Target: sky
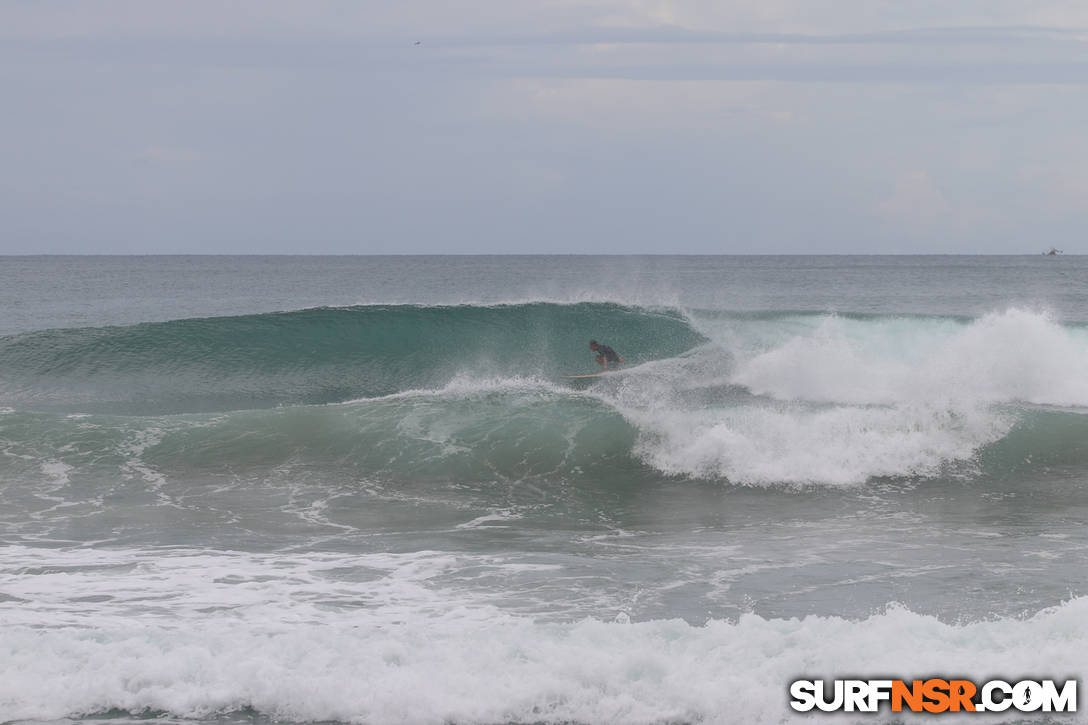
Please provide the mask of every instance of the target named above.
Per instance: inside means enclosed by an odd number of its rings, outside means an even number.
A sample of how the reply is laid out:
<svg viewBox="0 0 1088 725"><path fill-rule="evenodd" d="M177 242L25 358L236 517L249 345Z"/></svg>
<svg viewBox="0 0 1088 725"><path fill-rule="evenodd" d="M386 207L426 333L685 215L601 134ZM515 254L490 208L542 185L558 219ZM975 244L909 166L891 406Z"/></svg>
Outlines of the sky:
<svg viewBox="0 0 1088 725"><path fill-rule="evenodd" d="M256 0L0 0L0 254L309 253L350 254L431 253L846 253L1037 253L1051 247L1083 253L1088 214L1088 6L1081 0L511 0L360 2Z"/></svg>

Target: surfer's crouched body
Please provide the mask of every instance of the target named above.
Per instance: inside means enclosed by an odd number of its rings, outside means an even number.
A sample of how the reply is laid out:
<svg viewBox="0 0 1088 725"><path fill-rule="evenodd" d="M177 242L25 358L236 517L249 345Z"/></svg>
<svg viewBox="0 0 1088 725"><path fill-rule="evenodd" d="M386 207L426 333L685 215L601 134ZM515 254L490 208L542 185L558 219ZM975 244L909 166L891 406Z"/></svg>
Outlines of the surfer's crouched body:
<svg viewBox="0 0 1088 725"><path fill-rule="evenodd" d="M624 362L623 358L618 355L611 347L603 344L599 344L596 340L591 340L589 344L589 348L596 353L595 360L604 370L610 367L617 367Z"/></svg>

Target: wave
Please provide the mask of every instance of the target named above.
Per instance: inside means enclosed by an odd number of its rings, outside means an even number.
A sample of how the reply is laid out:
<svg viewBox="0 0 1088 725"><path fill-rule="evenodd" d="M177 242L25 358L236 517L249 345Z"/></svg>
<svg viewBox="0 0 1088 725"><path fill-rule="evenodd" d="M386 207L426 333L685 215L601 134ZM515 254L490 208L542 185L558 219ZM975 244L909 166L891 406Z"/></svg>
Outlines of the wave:
<svg viewBox="0 0 1088 725"><path fill-rule="evenodd" d="M1088 413L1088 329L1061 324L1045 313L1012 309L972 320L957 318L786 314L766 316L693 315L695 327L730 355L731 363L720 379L763 399L755 404L711 410L653 403L669 393L630 394L629 415L643 431L640 449L645 460L661 470L677 474L724 477L734 481L763 484L772 482L854 484L876 477L926 477L977 472L982 451L987 451L1024 422L1025 405L1063 406L1067 411ZM1059 424L1082 430L1077 416L1066 415ZM1051 448L1047 440L1028 438L1030 447Z"/></svg>
<svg viewBox="0 0 1088 725"><path fill-rule="evenodd" d="M473 306L377 305L171 321L118 327L47 330L0 338L0 404L19 408L139 414L211 411L334 402L387 395L414 388L439 387L461 373L560 376L594 367L586 342L594 336L607 341L633 363L676 355L704 341L679 312L599 303L528 303L515 305Z"/></svg>
<svg viewBox="0 0 1088 725"><path fill-rule="evenodd" d="M734 325L733 348L740 360L733 379L755 391L786 399L859 405L912 403L937 399L967 404L1017 401L1041 404L1088 406L1088 377L1083 374L1088 358L1088 327L1062 324L1045 312L1012 309L974 319L931 317L848 317L833 315L779 317L775 324L751 326Z"/></svg>
<svg viewBox="0 0 1088 725"><path fill-rule="evenodd" d="M782 619L746 614L735 620L713 619L697 625L680 619L632 621L620 606L602 605L597 615L574 621L550 621L495 605L493 592L456 586L485 574L509 578L523 574L528 564L505 557L430 551L401 554L256 554L191 550L66 550L7 547L0 555L0 571L11 575L0 600L0 701L6 719L52 720L102 714L210 718L245 711L285 722L448 723L514 723L811 722L810 716L791 712L786 694L789 682L797 678L966 676L971 680L1074 677L1088 666L1088 597L1024 616L951 623L895 605L858 620L829 615ZM1003 713L980 721L1005 722Z"/></svg>
<svg viewBox="0 0 1088 725"><path fill-rule="evenodd" d="M873 478L1002 477L1061 466L1088 467L1088 414L1021 406L985 407L965 413L924 408L807 406L758 398L739 388L722 387L713 395L717 405L700 410L674 400L672 409L634 406L619 382L614 389L580 393L531 378L458 381L438 391L416 391L333 406L301 406L206 415L140 417L9 412L0 417L0 476L46 494L64 486L68 503L97 497L123 479L142 481L149 488L219 478L232 481L231 486L262 488L268 480L384 481L402 486L478 482L549 484L585 481L604 491L667 475L753 485L857 485ZM1 503L21 487L12 485L0 498Z"/></svg>
<svg viewBox="0 0 1088 725"><path fill-rule="evenodd" d="M230 471L258 477L285 465L297 470L333 470L354 480L577 480L612 481L662 475L720 480L747 485L858 485L875 478L965 477L1065 464L1088 466L1088 451L1083 446L1088 407L1088 330L1059 324L1043 313L1013 310L976 319L857 317L827 315L727 316L693 312L687 320L677 315L610 306L544 306L540 309L453 310L487 331L467 340L454 357L465 363L488 341L503 340L512 318L538 314L551 331L600 314L635 351L634 331L657 328L657 347L638 354L645 362L585 385L563 385L553 376L521 371L490 376L450 373L440 384L329 405L310 405L183 415L73 417L57 413L11 411L0 416L0 471L46 480L58 470L73 478L120 470L143 478L153 471L167 480ZM542 341L526 342L519 352L554 347L546 365L566 371L585 359ZM410 312L441 317L439 308ZM482 320L501 321L498 333Z"/></svg>
<svg viewBox="0 0 1088 725"><path fill-rule="evenodd" d="M0 418L0 475L51 489L58 474L91 497L100 485L112 486L118 476L142 479L156 486L165 481L186 481L218 476L232 476L256 484L283 470L300 479L316 471L329 480L414 482L425 481L480 481L567 480L587 476L608 480L636 473L645 467L631 455L637 433L620 414L597 398L534 379L458 380L437 391L415 391L338 405L289 407L213 414L143 417L11 412Z"/></svg>

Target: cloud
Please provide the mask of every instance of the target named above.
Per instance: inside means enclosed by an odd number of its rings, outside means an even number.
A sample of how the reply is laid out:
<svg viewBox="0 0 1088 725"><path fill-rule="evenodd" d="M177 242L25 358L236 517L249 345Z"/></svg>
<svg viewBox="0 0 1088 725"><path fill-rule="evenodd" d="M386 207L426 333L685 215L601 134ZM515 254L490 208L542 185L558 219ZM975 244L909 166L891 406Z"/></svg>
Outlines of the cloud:
<svg viewBox="0 0 1088 725"><path fill-rule="evenodd" d="M1009 243L1007 227L1010 219L1017 216L1016 211L1001 209L980 199L968 197L961 188L954 194L935 181L927 171L919 170L902 175L895 180L891 194L877 203L876 212L890 225L884 237L912 240L914 244L930 251L954 251L967 245L968 251L980 251L975 245L980 243L1003 244ZM1023 251L1015 248L1006 251ZM1012 243L1020 243L1013 238Z"/></svg>
<svg viewBox="0 0 1088 725"><path fill-rule="evenodd" d="M631 17L641 16L648 22L659 19L681 27L721 31L832 34L900 30L923 27L1019 26L1088 27L1088 6L1063 0L1038 0L1031 2L1016 0L919 0L912 2L897 0L764 0L757 2L742 0L650 0L629 2L619 1L612 4L618 13Z"/></svg>
<svg viewBox="0 0 1088 725"><path fill-rule="evenodd" d="M907 3L896 0L592 0L475 0L470 3L450 3L443 0L413 0L398 3L313 0L302 4L291 0L237 0L227 3L204 4L175 0L104 0L92 4L77 0L0 3L0 38L54 38L195 37L234 40L261 38L334 38L401 39L405 37L453 38L564 36L599 33L644 33L637 42L646 42L648 33L660 38L705 35L708 40L734 37L779 42L823 40L883 42L898 33L918 40L949 41L990 33L997 40L1012 33L1062 33L1083 40L1088 26L1088 5L1060 0L923 0Z"/></svg>
<svg viewBox="0 0 1088 725"><path fill-rule="evenodd" d="M913 226L931 226L947 219L952 209L951 205L926 171L915 171L898 179L890 196L879 202L877 209L880 214L893 222L909 224Z"/></svg>
<svg viewBox="0 0 1088 725"><path fill-rule="evenodd" d="M288 251L309 234L311 251L578 251L590 245L597 251L870 251L945 248L1000 249L986 234L996 229L1027 230L1047 208L1056 232L1082 229L1088 213L1082 202L1086 101L1080 85L1088 79L1087 17L1073 4L967 0L893 3L876 0L659 1L479 0L468 5L419 0L404 3L249 0L220 4L107 0L98 4L45 0L0 4L0 90L4 92L6 134L0 137L0 213L19 234L0 243L96 252L146 243L148 250Z"/></svg>
<svg viewBox="0 0 1088 725"><path fill-rule="evenodd" d="M190 164L199 160L201 156L199 152L192 149L164 146L150 146L143 149L138 156L140 160L152 163L172 165L181 164Z"/></svg>
<svg viewBox="0 0 1088 725"><path fill-rule="evenodd" d="M781 93L765 82L721 82L594 78L518 78L495 84L486 98L487 105L482 111L489 117L544 121L610 130L617 134L649 127L674 131L712 128L723 129L743 124L781 124L793 121L795 111Z"/></svg>
<svg viewBox="0 0 1088 725"><path fill-rule="evenodd" d="M563 33L431 37L418 47L404 38L205 37L45 38L12 40L0 46L0 62L11 66L54 65L61 63L107 63L113 65L156 65L214 70L279 69L290 71L352 68L361 73L423 73L435 76L470 78L588 78L673 81L696 80L871 83L1018 84L1088 84L1088 45L1058 31L1033 29L922 31L833 36L691 32L667 28L648 30L591 30Z"/></svg>

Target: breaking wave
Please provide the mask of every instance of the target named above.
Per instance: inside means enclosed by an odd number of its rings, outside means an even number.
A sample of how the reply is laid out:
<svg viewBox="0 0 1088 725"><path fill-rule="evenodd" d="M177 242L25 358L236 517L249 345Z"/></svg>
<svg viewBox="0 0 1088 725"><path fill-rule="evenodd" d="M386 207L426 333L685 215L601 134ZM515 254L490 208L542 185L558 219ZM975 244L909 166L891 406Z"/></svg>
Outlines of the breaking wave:
<svg viewBox="0 0 1088 725"><path fill-rule="evenodd" d="M976 319L869 317L802 314L752 315L644 310L604 304L555 305L546 303L492 308L350 308L99 330L38 333L0 340L8 412L0 414L0 469L64 471L68 478L132 464L135 445L140 464L168 478L198 471L269 469L280 465L335 467L346 475L390 478L507 479L666 475L717 479L748 485L808 484L857 485L873 478L968 476L989 466L1046 465L1048 461L1088 461L1084 432L1088 421L1088 331L1031 311L1011 310ZM560 376L594 365L582 342L592 334L608 340L632 363L625 370L588 383L573 384ZM57 385L86 383L89 415L34 409ZM153 395L121 404L115 383L153 375L165 379ZM241 381L251 382L265 408L233 409ZM98 405L164 407L151 415L132 416L94 410ZM172 414L174 407L192 407L210 395L214 412ZM249 343L226 346L230 330L247 331ZM268 393L281 376L293 383ZM17 371L13 360L38 361ZM323 339L321 355L311 348Z"/></svg>

